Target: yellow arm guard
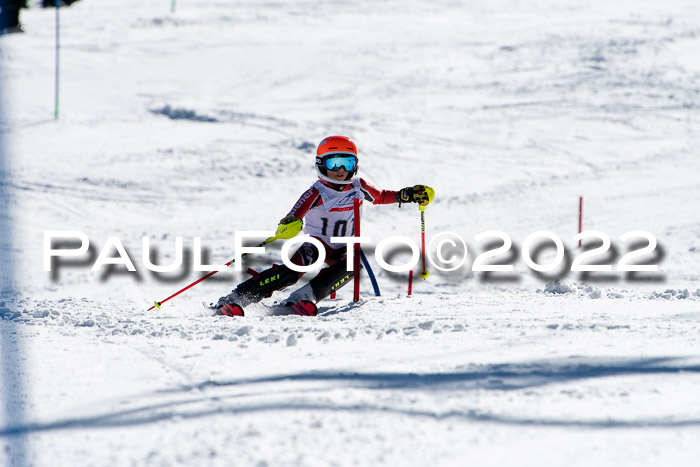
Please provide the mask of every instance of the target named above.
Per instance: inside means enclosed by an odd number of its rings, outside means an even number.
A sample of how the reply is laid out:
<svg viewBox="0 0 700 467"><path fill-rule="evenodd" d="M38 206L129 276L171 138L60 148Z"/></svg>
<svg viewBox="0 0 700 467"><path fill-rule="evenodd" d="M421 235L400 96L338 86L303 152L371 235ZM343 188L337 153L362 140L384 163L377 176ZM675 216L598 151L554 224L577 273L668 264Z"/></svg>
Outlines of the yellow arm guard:
<svg viewBox="0 0 700 467"><path fill-rule="evenodd" d="M276 232L275 237L279 239L289 239L294 237L302 230L303 224L303 219L298 219L294 216L287 216L281 220L279 224Z"/></svg>

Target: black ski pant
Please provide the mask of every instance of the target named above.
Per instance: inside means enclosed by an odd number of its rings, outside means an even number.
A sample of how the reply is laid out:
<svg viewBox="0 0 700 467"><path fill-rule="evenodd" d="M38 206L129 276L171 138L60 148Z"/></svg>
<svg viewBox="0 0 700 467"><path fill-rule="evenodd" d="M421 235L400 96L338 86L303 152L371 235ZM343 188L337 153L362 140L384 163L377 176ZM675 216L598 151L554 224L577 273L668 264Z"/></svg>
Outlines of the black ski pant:
<svg viewBox="0 0 700 467"><path fill-rule="evenodd" d="M296 283L304 273L294 271L285 265L275 265L270 268L261 272L237 286L236 290L242 302L240 306L245 306L271 296L273 292L286 288ZM348 270L346 248L336 249L326 247L326 262L329 266L320 270L317 276L309 281L317 302L325 298L345 285L353 279L353 272ZM291 258L291 262L297 265L308 265L314 263L318 258L318 250L311 243L304 243Z"/></svg>

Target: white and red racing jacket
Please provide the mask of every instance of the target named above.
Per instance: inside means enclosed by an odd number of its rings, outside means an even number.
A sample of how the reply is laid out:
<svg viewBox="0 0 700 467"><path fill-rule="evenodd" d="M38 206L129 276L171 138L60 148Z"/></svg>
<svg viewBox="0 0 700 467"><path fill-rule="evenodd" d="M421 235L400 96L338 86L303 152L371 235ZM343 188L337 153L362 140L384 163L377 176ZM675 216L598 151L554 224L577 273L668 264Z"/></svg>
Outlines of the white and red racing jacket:
<svg viewBox="0 0 700 467"><path fill-rule="evenodd" d="M318 180L301 196L288 215L292 215L299 219L306 218L304 233L320 239L333 248L341 248L344 244L330 242L330 237L346 237L353 236L354 229L353 198L360 198L360 210L362 210L363 201L367 200L373 204L391 204L396 202L396 191L388 190L379 190L361 178L356 178L352 183L342 186L341 191L337 191L325 182Z"/></svg>

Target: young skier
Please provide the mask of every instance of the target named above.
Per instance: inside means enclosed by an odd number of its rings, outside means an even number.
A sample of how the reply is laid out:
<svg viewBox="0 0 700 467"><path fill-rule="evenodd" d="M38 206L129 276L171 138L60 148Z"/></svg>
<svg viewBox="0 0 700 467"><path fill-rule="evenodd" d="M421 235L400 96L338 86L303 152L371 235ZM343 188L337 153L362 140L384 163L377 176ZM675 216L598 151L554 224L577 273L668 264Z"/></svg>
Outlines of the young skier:
<svg viewBox="0 0 700 467"><path fill-rule="evenodd" d="M361 205L364 200L377 204L408 203L412 202L426 204L432 201L433 190L423 185L417 185L396 191L377 189L361 178L356 178L358 167L358 157L356 145L346 136L330 136L322 141L317 148L316 168L319 179L302 195L287 215L281 220L277 231L278 235L286 230L301 230L302 218L306 218L305 233L321 241L325 249L328 267L324 268L306 285L293 292L281 305L291 306L295 313L302 315L316 315L315 304L346 284L353 278L353 272L348 271L346 255L347 244L330 242L331 237L353 236L353 198L359 198ZM243 316L245 306L271 296L273 292L294 285L303 274L283 265L276 265L239 284L229 295L222 297L214 307L217 313L230 316ZM319 252L310 242L302 244L290 259L293 264L303 266L312 264L319 258Z"/></svg>

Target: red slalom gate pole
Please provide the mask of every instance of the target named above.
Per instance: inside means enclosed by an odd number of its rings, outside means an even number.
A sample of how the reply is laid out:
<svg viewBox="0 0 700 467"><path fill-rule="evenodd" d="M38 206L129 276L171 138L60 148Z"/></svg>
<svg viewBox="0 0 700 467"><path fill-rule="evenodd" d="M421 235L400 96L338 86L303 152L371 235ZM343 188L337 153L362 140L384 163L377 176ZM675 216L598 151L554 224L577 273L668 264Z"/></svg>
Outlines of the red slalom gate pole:
<svg viewBox="0 0 700 467"><path fill-rule="evenodd" d="M579 219L579 223L578 234L582 233L582 226L583 206L583 198L581 195L579 198L579 209L578 213ZM579 239L579 247L583 246L582 245L582 239Z"/></svg>
<svg viewBox="0 0 700 467"><path fill-rule="evenodd" d="M413 272L413 270L410 270L409 272L408 283L408 296L410 297L412 293Z"/></svg>
<svg viewBox="0 0 700 467"><path fill-rule="evenodd" d="M356 242L353 247L354 249L354 283L353 302L359 302L360 286L360 263L361 259L360 244ZM360 202L359 198L354 198L353 202L354 220L354 237L360 237Z"/></svg>

